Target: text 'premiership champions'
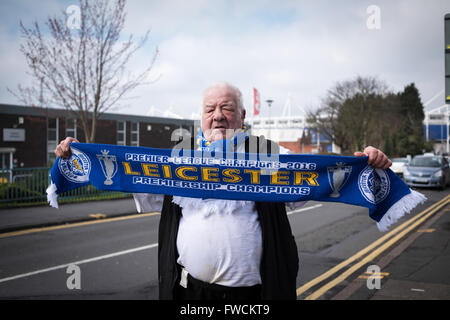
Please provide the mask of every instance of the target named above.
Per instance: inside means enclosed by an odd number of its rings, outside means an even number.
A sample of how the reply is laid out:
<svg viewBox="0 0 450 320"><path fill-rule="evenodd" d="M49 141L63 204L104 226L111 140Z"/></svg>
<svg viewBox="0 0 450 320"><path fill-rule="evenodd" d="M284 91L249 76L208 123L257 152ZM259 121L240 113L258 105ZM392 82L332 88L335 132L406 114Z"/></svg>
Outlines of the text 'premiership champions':
<svg viewBox="0 0 450 320"><path fill-rule="evenodd" d="M248 192L263 193L309 195L311 186L319 186L318 180L319 174L314 170L317 166L313 163L294 162L282 163L275 161L264 161L240 159L229 159L210 157L172 157L131 153L127 153L122 164L125 175L133 175L133 184L142 184L206 190L225 190L235 192ZM261 185L261 179L266 176L269 181L268 185ZM288 171L282 169L296 169L299 171ZM178 180L172 180L175 176Z"/></svg>

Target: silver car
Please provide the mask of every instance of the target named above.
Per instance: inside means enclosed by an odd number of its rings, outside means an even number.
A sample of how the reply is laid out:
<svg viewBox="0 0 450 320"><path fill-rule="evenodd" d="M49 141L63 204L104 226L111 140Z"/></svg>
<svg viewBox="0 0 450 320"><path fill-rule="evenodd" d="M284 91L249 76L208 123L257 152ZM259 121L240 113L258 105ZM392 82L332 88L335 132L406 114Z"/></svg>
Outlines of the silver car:
<svg viewBox="0 0 450 320"><path fill-rule="evenodd" d="M450 170L448 161L445 156L416 155L403 169L403 176L404 180L409 186L424 187L438 187L443 189L450 184Z"/></svg>
<svg viewBox="0 0 450 320"><path fill-rule="evenodd" d="M392 160L391 158L392 164L393 165L389 168L400 177L403 177L403 170L404 166L408 163L408 159L406 158L393 158Z"/></svg>

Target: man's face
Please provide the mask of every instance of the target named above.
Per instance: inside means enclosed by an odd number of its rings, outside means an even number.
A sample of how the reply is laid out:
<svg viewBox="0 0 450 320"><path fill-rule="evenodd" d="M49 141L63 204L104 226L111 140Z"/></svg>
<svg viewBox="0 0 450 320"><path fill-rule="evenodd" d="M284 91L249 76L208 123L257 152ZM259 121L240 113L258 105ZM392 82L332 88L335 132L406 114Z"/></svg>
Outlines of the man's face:
<svg viewBox="0 0 450 320"><path fill-rule="evenodd" d="M215 87L207 90L203 98L202 117L201 127L204 135L207 140L212 142L217 140L230 138L234 135L234 130L241 129L245 116L245 109L241 113L238 108L236 95L232 89Z"/></svg>

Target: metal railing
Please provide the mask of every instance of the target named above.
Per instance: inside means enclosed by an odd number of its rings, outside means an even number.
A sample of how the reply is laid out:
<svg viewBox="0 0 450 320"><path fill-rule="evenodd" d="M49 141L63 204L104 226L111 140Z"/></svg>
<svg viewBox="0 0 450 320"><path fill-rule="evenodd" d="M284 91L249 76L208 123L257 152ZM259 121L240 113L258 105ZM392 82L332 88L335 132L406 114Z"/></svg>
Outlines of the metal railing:
<svg viewBox="0 0 450 320"><path fill-rule="evenodd" d="M51 168L47 167L38 167L34 168L26 168L0 169L0 207L29 204L46 203L47 199L46 189L51 184L50 173ZM87 200L120 198L130 196L130 194L125 193L99 190L90 185L87 185L58 195L58 202L62 203L67 202L71 202Z"/></svg>

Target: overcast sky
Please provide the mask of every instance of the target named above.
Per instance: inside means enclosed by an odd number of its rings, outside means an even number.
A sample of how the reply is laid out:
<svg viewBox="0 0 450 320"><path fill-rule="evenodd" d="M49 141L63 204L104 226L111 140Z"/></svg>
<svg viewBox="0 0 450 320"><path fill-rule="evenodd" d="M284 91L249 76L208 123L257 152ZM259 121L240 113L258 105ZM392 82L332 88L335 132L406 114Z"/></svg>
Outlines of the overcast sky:
<svg viewBox="0 0 450 320"><path fill-rule="evenodd" d="M153 84L134 90L132 99L125 102L127 107L115 112L146 115L152 107L160 112L169 110L188 119L193 112L198 112L203 89L213 83L221 81L231 82L242 90L248 117L252 115L252 87L260 91L262 101L273 99L271 115L281 115L289 93L292 98L292 115L301 114L301 108L308 109L316 107L329 88L338 81L348 80L358 76L376 76L397 93L413 81L418 88L424 103L441 93L426 109L438 107L444 104L444 14L450 12L450 0L324 1L277 0L223 1L214 0L182 1L175 0L147 1L129 0L127 6L127 20L124 35L142 36L147 29L151 29L150 39L130 64L131 71L137 72L150 61L157 46L160 52L150 78L159 80ZM34 0L1 0L0 8L0 103L20 104L5 88L16 88L18 84L30 83L24 59L19 51L20 38L19 27L20 19L28 26L35 20L42 24L47 17L60 13L78 1ZM367 8L372 5L379 7L379 22L374 11ZM262 115L268 115L267 103L262 102Z"/></svg>

